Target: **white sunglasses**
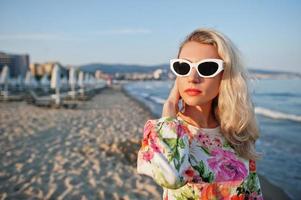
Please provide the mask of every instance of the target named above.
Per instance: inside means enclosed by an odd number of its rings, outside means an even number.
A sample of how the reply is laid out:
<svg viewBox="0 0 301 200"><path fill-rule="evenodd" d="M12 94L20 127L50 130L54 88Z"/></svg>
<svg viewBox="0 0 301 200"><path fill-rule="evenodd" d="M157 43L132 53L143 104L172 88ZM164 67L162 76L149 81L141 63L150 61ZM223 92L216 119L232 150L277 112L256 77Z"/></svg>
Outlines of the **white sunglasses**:
<svg viewBox="0 0 301 200"><path fill-rule="evenodd" d="M209 58L210 59L205 59L200 61L196 63L193 63L187 60L183 59L174 59L170 60L170 68L173 73L177 76L182 77L188 76L191 72L192 67L195 67L199 75L200 76L206 78L214 77L224 69L223 66L223 60L219 59L215 59Z"/></svg>

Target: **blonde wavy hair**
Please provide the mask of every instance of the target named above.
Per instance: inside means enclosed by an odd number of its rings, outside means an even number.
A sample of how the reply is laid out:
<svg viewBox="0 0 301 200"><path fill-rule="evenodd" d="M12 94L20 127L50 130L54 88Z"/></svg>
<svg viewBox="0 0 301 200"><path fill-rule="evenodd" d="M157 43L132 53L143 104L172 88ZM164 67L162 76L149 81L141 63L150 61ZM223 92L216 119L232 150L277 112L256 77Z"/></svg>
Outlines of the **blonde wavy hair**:
<svg viewBox="0 0 301 200"><path fill-rule="evenodd" d="M259 136L259 130L256 119L254 109L254 105L250 96L249 75L243 64L239 50L237 48L229 38L218 31L211 28L202 28L194 31L186 37L186 38L181 44L178 53L178 58L183 46L188 42L192 41L215 46L219 55L224 62L224 68L223 77L221 81L218 96L213 99L212 106L212 112L221 127L221 131L227 140L239 155L247 159L257 160L262 156L255 149L255 143Z"/></svg>

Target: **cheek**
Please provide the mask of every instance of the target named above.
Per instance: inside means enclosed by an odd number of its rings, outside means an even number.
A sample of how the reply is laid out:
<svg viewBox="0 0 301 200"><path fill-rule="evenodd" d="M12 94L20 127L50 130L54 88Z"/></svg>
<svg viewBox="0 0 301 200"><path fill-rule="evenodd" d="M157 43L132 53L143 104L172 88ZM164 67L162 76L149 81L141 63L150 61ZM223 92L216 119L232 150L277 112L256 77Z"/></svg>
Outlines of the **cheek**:
<svg viewBox="0 0 301 200"><path fill-rule="evenodd" d="M209 95L210 94L211 97L215 97L219 92L220 82L219 80L213 80L207 83L206 91Z"/></svg>
<svg viewBox="0 0 301 200"><path fill-rule="evenodd" d="M214 84L214 86L213 84L210 90L211 96L214 97L219 93L219 85L218 84Z"/></svg>

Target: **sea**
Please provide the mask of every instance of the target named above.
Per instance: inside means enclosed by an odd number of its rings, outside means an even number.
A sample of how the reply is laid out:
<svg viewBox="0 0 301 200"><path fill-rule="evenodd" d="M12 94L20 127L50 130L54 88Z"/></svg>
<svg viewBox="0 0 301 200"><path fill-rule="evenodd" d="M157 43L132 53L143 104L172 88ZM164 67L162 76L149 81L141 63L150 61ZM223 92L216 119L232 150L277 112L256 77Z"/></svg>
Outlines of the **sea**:
<svg viewBox="0 0 301 200"><path fill-rule="evenodd" d="M301 79L296 78L294 79L255 79L250 82L250 88L252 100L255 106L255 111L260 131L260 137L256 143L256 149L263 154L263 158L257 162L257 171L268 179L272 183L280 187L294 200L301 199ZM163 104L168 96L174 82L172 79L165 81L136 81L125 84L124 89L133 97L147 106L155 116L161 117Z"/></svg>

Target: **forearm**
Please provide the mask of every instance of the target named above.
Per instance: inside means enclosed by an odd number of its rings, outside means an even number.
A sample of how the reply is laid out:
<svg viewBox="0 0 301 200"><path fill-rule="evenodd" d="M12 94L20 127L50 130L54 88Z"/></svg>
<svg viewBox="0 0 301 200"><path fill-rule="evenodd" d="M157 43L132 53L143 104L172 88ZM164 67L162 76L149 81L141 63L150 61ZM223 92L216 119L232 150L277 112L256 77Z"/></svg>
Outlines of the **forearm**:
<svg viewBox="0 0 301 200"><path fill-rule="evenodd" d="M186 184L187 180L186 181L185 171L191 167L189 161L189 138L187 134L187 131L177 119L169 117L166 117L155 120L148 120L144 127L144 137L142 141L142 145L138 152L137 165L137 172L151 177L161 186L172 189L176 189Z"/></svg>

